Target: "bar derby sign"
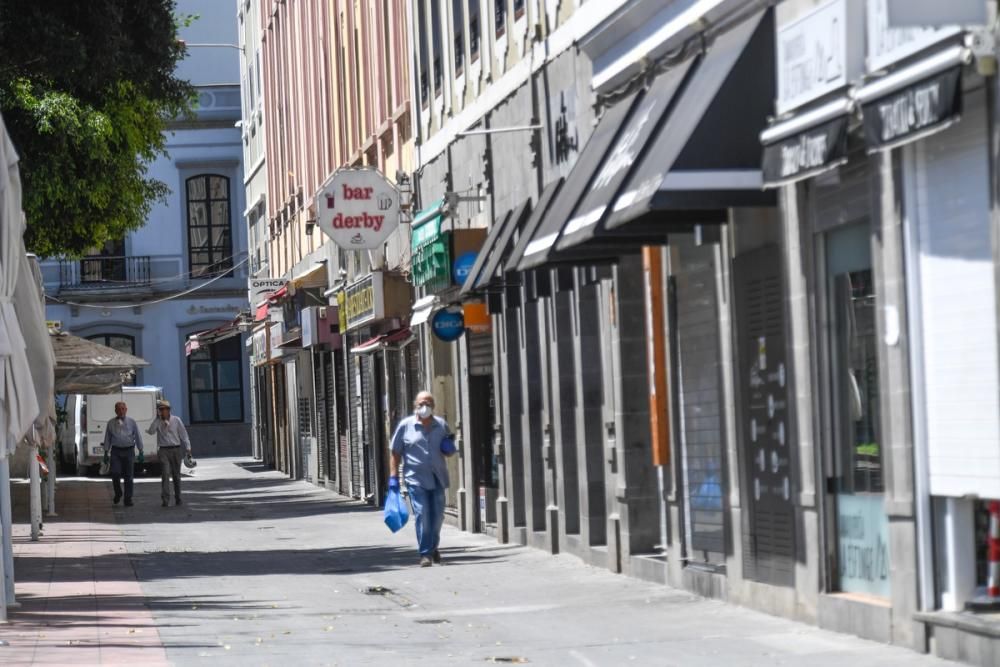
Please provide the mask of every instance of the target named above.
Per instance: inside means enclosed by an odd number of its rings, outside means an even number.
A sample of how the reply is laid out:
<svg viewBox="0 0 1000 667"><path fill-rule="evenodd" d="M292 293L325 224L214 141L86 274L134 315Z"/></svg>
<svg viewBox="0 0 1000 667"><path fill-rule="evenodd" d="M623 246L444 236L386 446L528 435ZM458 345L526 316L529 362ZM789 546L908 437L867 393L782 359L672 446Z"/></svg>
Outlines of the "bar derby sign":
<svg viewBox="0 0 1000 667"><path fill-rule="evenodd" d="M370 168L338 170L318 193L315 206L317 213L317 225L340 247L346 249L378 249L399 225L399 192L378 170Z"/></svg>

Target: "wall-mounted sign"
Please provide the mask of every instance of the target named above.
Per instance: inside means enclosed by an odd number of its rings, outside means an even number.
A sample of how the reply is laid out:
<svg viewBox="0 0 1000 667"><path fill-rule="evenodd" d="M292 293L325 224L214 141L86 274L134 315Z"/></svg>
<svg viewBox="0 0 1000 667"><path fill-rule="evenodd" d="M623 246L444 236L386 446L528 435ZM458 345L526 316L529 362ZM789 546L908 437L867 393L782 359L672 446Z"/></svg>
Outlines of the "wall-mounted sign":
<svg viewBox="0 0 1000 667"><path fill-rule="evenodd" d="M905 58L947 38L957 35L962 31L957 27L914 27L915 22L927 17L915 16L908 20L904 12L889 4L889 0L868 0L866 23L868 51L867 55L868 71L875 72L884 69ZM946 3L934 0L935 4L950 14L957 3L962 5L966 0L950 0ZM914 0L908 0L901 6L917 12L919 3ZM985 2L978 0L980 6L985 10ZM907 23L911 27L901 27Z"/></svg>
<svg viewBox="0 0 1000 667"><path fill-rule="evenodd" d="M445 342L451 342L455 341L462 336L465 330L464 319L461 311L447 309L443 309L436 312L431 319L431 325L434 335L441 340Z"/></svg>
<svg viewBox="0 0 1000 667"><path fill-rule="evenodd" d="M453 261L453 282L458 285L464 285L465 282L478 256L478 252L470 251L461 254Z"/></svg>
<svg viewBox="0 0 1000 667"><path fill-rule="evenodd" d="M251 306L255 306L265 300L272 294L284 286L286 281L279 278L252 278L248 280L249 302Z"/></svg>
<svg viewBox="0 0 1000 667"><path fill-rule="evenodd" d="M256 331L252 334L250 339L251 347L250 360L252 365L257 366L264 364L268 361L268 331L265 327Z"/></svg>
<svg viewBox="0 0 1000 667"><path fill-rule="evenodd" d="M941 0L879 0L879 2L888 4L889 23L894 27L940 27L958 25L969 27L985 26L988 21L987 0L949 0L945 3Z"/></svg>
<svg viewBox="0 0 1000 667"><path fill-rule="evenodd" d="M339 246L346 249L377 249L399 225L399 192L376 168L339 169L317 195L315 205L318 226Z"/></svg>
<svg viewBox="0 0 1000 667"><path fill-rule="evenodd" d="M383 275L379 272L374 272L347 286L344 291L344 302L343 307L346 329L350 330L380 319L384 318L384 306Z"/></svg>
<svg viewBox="0 0 1000 667"><path fill-rule="evenodd" d="M240 311L241 307L237 305L227 304L228 305L208 306L198 306L192 305L187 308L185 312L190 315L199 314L231 313Z"/></svg>
<svg viewBox="0 0 1000 667"><path fill-rule="evenodd" d="M911 85L862 104L865 137L868 147L873 150L891 148L923 136L930 132L946 127L960 116L962 108L961 65Z"/></svg>
<svg viewBox="0 0 1000 667"><path fill-rule="evenodd" d="M846 0L830 0L806 11L795 11L800 5L790 5L779 9L776 39L778 92L777 109L779 114L801 106L826 94L844 87L863 70L862 13L857 3Z"/></svg>

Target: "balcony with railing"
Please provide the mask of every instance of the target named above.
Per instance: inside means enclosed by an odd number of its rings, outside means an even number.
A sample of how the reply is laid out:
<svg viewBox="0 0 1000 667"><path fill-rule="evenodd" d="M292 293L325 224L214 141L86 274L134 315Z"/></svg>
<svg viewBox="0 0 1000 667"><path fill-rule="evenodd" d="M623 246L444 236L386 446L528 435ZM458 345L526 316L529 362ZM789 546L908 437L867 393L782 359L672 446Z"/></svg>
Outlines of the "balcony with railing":
<svg viewBox="0 0 1000 667"><path fill-rule="evenodd" d="M75 260L59 260L59 290L102 291L119 291L148 290L153 282L150 264L151 256L91 256Z"/></svg>

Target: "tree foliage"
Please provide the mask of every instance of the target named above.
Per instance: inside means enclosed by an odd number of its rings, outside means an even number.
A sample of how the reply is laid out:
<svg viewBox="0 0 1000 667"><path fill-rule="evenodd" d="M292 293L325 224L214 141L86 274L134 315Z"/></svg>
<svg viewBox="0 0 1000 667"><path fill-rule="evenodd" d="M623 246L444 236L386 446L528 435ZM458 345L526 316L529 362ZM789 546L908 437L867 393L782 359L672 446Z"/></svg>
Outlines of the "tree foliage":
<svg viewBox="0 0 1000 667"><path fill-rule="evenodd" d="M75 255L143 226L153 204L168 193L166 185L149 177L147 165L164 150L166 122L191 113L194 92L189 84L175 77L175 66L186 50L179 39L174 0L1 0L0 15L0 110L19 155L28 227L25 238L28 248L42 256Z"/></svg>

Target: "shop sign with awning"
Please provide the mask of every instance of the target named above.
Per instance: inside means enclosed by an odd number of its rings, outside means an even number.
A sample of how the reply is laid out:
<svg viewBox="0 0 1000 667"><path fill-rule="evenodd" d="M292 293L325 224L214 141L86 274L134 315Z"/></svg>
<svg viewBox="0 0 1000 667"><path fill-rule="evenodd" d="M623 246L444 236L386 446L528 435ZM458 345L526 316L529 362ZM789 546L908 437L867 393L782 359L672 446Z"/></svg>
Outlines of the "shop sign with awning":
<svg viewBox="0 0 1000 667"><path fill-rule="evenodd" d="M185 343L185 353L188 357L194 352L206 346L237 336L241 335L240 324L243 318L239 316L232 321L211 329L202 331L189 335Z"/></svg>
<svg viewBox="0 0 1000 667"><path fill-rule="evenodd" d="M415 217L411 237L412 275L413 284L418 287L422 286L431 291L439 291L446 288L450 283L451 258L449 233L442 232L443 209L440 202L436 202Z"/></svg>
<svg viewBox="0 0 1000 667"><path fill-rule="evenodd" d="M857 91L856 96L862 107L865 136L869 152L890 149L930 135L946 128L959 119L962 111L962 68L971 61L971 51L962 45L955 45L940 51L933 55L869 83Z"/></svg>
<svg viewBox="0 0 1000 667"><path fill-rule="evenodd" d="M852 103L846 99L840 99L773 125L761 134L761 141L764 146L762 167L765 188L776 187L809 178L845 163L848 157L848 128Z"/></svg>
<svg viewBox="0 0 1000 667"><path fill-rule="evenodd" d="M401 328L390 332L376 336L351 348L350 353L356 355L373 353L385 349L398 349L406 345L414 340L414 336L409 328Z"/></svg>

